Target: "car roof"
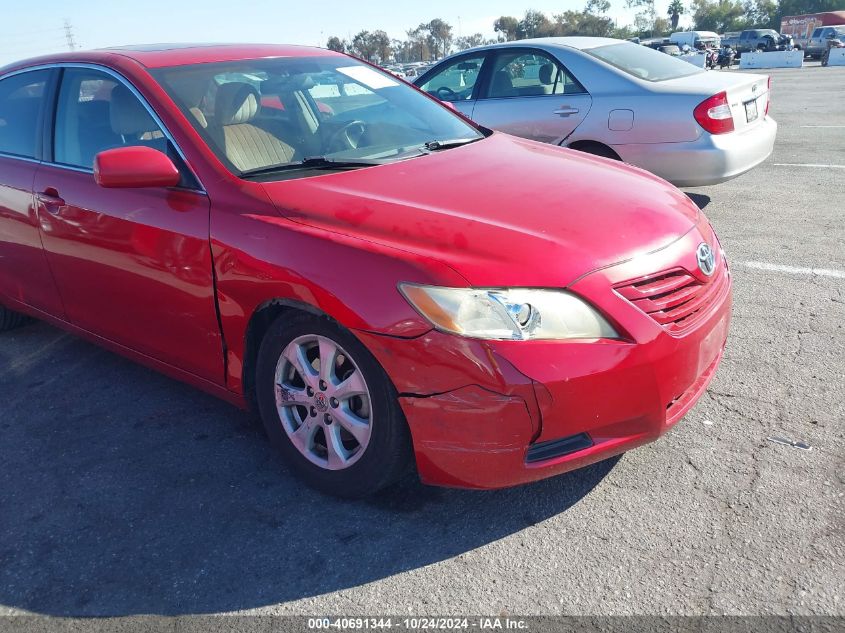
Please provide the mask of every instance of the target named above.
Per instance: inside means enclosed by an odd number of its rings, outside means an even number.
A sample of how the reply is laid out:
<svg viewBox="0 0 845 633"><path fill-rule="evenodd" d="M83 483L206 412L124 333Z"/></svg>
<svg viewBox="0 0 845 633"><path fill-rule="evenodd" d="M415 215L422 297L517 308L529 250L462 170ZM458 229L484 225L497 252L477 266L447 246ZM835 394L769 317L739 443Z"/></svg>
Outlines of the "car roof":
<svg viewBox="0 0 845 633"><path fill-rule="evenodd" d="M320 48L304 46L271 44L250 44L174 43L163 43L114 47L92 50L61 53L23 60L0 70L43 64L76 62L107 63L111 56L117 55L131 59L148 68L155 68L205 63L235 61L244 59L287 57L340 56L342 54Z"/></svg>
<svg viewBox="0 0 845 633"><path fill-rule="evenodd" d="M576 36L566 36L564 37L553 37L526 39L508 42L501 42L473 48L471 51L478 51L512 47L522 48L527 47L539 47L546 46L567 47L582 50L589 49L604 45L624 43L628 41L613 38ZM463 51L459 54L463 54L470 51Z"/></svg>

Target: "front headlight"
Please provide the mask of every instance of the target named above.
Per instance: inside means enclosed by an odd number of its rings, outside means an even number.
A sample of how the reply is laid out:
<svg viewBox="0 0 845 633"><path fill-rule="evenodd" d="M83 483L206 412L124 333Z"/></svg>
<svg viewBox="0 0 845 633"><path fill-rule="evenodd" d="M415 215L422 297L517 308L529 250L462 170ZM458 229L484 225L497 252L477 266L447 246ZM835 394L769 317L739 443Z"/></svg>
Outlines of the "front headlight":
<svg viewBox="0 0 845 633"><path fill-rule="evenodd" d="M412 306L435 327L443 331L471 338L502 340L562 339L587 338L620 338L613 327L593 308L577 297L565 291L513 288L493 289L449 288L400 283L399 289Z"/></svg>

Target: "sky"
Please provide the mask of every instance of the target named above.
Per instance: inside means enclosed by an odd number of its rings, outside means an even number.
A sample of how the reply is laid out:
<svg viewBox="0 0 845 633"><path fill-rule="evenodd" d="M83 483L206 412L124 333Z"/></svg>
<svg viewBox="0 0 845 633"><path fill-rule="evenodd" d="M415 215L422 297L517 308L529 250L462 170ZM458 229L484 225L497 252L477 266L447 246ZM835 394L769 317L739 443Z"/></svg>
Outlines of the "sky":
<svg viewBox="0 0 845 633"><path fill-rule="evenodd" d="M97 48L116 45L174 42L253 42L316 45L323 46L330 35L349 38L360 30L384 30L393 38L403 39L407 30L437 17L451 23L456 36L479 32L493 38L493 20L502 15L522 16L527 9L538 9L550 15L571 9L582 9L587 0L535 0L528 2L496 0L421 0L414 2L399 0L363 0L356 2L333 0L302 2L257 0L240 2L216 0L134 0L130 2L111 0L0 0L0 65L41 54L68 50L63 22L70 21L76 43L83 48ZM633 22L634 11L625 8L625 0L611 0L611 16L621 25ZM670 0L656 0L658 15L665 15Z"/></svg>

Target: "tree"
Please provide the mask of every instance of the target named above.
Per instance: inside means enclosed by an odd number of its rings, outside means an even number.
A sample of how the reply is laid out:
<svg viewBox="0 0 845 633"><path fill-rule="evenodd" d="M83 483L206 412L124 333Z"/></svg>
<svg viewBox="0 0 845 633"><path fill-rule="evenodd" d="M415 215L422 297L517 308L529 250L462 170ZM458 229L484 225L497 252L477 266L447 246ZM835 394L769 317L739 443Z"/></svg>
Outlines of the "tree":
<svg viewBox="0 0 845 633"><path fill-rule="evenodd" d="M772 28L779 31L780 27L779 7L776 0L746 0L744 4L745 11L748 23L756 27L765 28ZM845 0L841 6L845 7Z"/></svg>
<svg viewBox="0 0 845 633"><path fill-rule="evenodd" d="M409 61L412 59L416 61L426 61L430 59L431 55L431 49L430 42L427 32L420 27L416 29L412 29L407 32L408 40L410 47L410 54Z"/></svg>
<svg viewBox="0 0 845 633"><path fill-rule="evenodd" d="M516 18L508 16L502 16L494 22L494 32L501 33L505 40L506 41L513 41L517 39L517 31L519 27L519 22Z"/></svg>
<svg viewBox="0 0 845 633"><path fill-rule="evenodd" d="M642 36L648 33L648 36L653 36L655 31L655 23L658 17L655 7L654 0L626 0L626 5L630 8L639 8L640 10L635 16L634 24L638 34Z"/></svg>
<svg viewBox="0 0 845 633"><path fill-rule="evenodd" d="M533 10L527 10L523 19L518 23L517 30L517 39L525 39L539 37L546 37L552 35L554 31L554 26L543 12Z"/></svg>
<svg viewBox="0 0 845 633"><path fill-rule="evenodd" d="M331 36L328 40L326 47L330 50L342 53L347 53L347 43L336 36Z"/></svg>
<svg viewBox="0 0 845 633"><path fill-rule="evenodd" d="M382 30L376 30L370 36L370 46L379 63L384 63L388 61L392 54L391 41L387 33Z"/></svg>
<svg viewBox="0 0 845 633"><path fill-rule="evenodd" d="M729 31L740 31L750 26L745 15L745 9L739 0L693 0L692 4L693 12L693 20L696 30L707 30L722 33Z"/></svg>
<svg viewBox="0 0 845 633"><path fill-rule="evenodd" d="M624 25L620 27L613 27L610 36L617 39L627 40L637 35L630 25Z"/></svg>
<svg viewBox="0 0 845 633"><path fill-rule="evenodd" d="M684 14L686 9L683 4L682 0L673 0L670 4L667 12L671 21L671 27L672 31L676 31L678 27L680 16Z"/></svg>
<svg viewBox="0 0 845 633"><path fill-rule="evenodd" d="M394 39L391 43L393 54L396 62L401 63L406 63L414 60L414 48L413 43L407 40Z"/></svg>
<svg viewBox="0 0 845 633"><path fill-rule="evenodd" d="M590 9L595 8L601 10L601 6L597 6L596 0L592 0L583 11L567 11L562 14L555 15L554 34L560 36L577 35L607 37L613 35L613 20L608 17L592 13Z"/></svg>
<svg viewBox="0 0 845 633"><path fill-rule="evenodd" d="M483 45L486 42L484 37L480 32L472 35L459 37L455 40L455 46L457 50L461 51Z"/></svg>
<svg viewBox="0 0 845 633"><path fill-rule="evenodd" d="M669 34L675 30L670 28L671 26L669 20L665 18L661 17L656 17L652 26L654 36L664 36Z"/></svg>
<svg viewBox="0 0 845 633"><path fill-rule="evenodd" d="M453 35L451 25L440 19L435 19L425 25L420 25L427 30L434 42L434 54L436 58L447 55L451 47Z"/></svg>
<svg viewBox="0 0 845 633"><path fill-rule="evenodd" d="M376 46L373 39L373 34L366 30L360 32L353 37L351 48L351 52L360 58L371 62L376 53Z"/></svg>
<svg viewBox="0 0 845 633"><path fill-rule="evenodd" d="M584 14L604 15L610 10L611 6L610 2L607 0L588 0L587 4L584 10Z"/></svg>

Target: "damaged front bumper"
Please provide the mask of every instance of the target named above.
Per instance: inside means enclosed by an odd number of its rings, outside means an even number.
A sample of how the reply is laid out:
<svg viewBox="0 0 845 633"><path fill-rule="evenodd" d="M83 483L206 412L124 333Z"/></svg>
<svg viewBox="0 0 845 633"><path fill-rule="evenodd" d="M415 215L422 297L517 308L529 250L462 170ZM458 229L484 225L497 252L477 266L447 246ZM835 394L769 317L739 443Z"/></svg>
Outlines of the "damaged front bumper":
<svg viewBox="0 0 845 633"><path fill-rule="evenodd" d="M432 330L419 337L405 339L358 331L357 335L385 369L399 392L399 399L411 431L418 470L424 483L471 488L501 488L534 481L586 466L648 443L667 431L691 409L714 376L721 359L729 327L732 293L729 271L721 295L696 317L695 323L680 333L670 332L613 290L620 281L638 278L644 271L658 271L680 265L690 269L699 237L692 235L657 253L586 276L572 286L573 291L589 298L602 313L614 316L618 331L626 333L620 340L482 341L453 336Z"/></svg>
<svg viewBox="0 0 845 633"><path fill-rule="evenodd" d="M690 368L690 359L665 341L665 358L654 358L653 351L634 344L602 345L589 365L574 362L563 372L559 361L570 354L558 343L549 343L513 358L528 373L526 363L547 379L553 371L559 378L542 383L527 377L504 355L514 351L433 332L415 339L400 339L356 332L380 362L400 392L399 400L411 431L418 472L424 483L442 486L485 489L502 488L535 481L590 465L652 441L671 428L693 406L713 377L722 355L723 337L713 360L700 372ZM679 398L668 396L676 388L661 377L689 375L689 384ZM454 348L456 341L466 355L459 364ZM462 385L449 389L446 384ZM661 364L655 371L654 360Z"/></svg>

